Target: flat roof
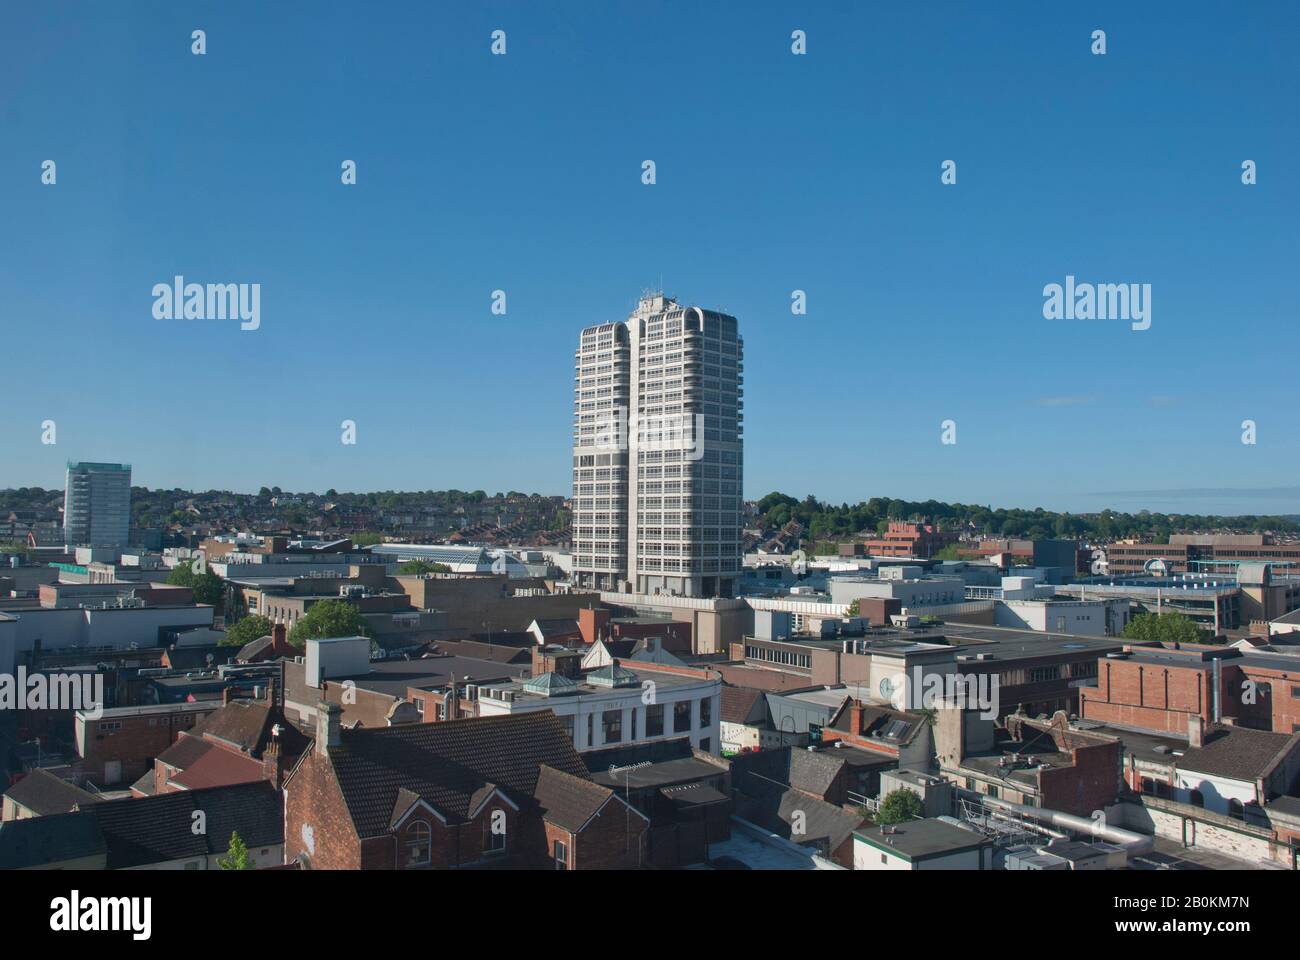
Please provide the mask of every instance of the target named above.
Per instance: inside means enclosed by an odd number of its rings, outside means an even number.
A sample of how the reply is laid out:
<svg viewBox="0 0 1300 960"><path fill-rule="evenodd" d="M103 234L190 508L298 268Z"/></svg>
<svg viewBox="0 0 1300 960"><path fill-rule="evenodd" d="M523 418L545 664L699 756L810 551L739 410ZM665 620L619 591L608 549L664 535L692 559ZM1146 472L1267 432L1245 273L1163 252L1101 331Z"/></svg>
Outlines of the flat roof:
<svg viewBox="0 0 1300 960"><path fill-rule="evenodd" d="M517 699L536 700L548 700L593 694L606 694L616 691L639 692L643 680L651 680L656 686L666 688L712 682L709 678L671 673L637 669L636 661L618 660L620 667L637 679L638 683L614 687L578 681L565 692L552 697L527 689L525 685L530 678L493 686L492 689L513 692Z"/></svg>
<svg viewBox="0 0 1300 960"><path fill-rule="evenodd" d="M821 706L838 708L846 698L852 696L847 686L791 693L771 692L770 696Z"/></svg>
<svg viewBox="0 0 1300 960"><path fill-rule="evenodd" d="M468 680L476 683L516 677L522 668L493 661L457 656L431 657L410 660L400 659L370 662L367 672L327 677L332 684L350 680L359 689L404 698L409 687L420 689L446 685L453 673L458 681ZM297 693L305 682L305 665L286 662L286 693ZM289 679L290 669L294 678Z"/></svg>
<svg viewBox="0 0 1300 960"><path fill-rule="evenodd" d="M1186 737L1180 739L1174 735L1161 735L1113 724L1105 724L1087 720L1080 720L1072 723L1071 728L1080 732L1112 737L1120 741L1126 753L1132 754L1136 759L1147 762L1173 764L1189 747Z"/></svg>
<svg viewBox="0 0 1300 960"><path fill-rule="evenodd" d="M1100 637L957 623L944 623L937 628L953 646L959 648L959 654L990 653L1001 659L1010 659L1074 653L1092 653L1121 650L1128 641L1117 637Z"/></svg>
<svg viewBox="0 0 1300 960"><path fill-rule="evenodd" d="M656 787L694 781L723 774L727 771L714 764L692 757L684 757L639 765L614 766L610 769L593 771L591 775L595 782L611 788L637 788Z"/></svg>
<svg viewBox="0 0 1300 960"><path fill-rule="evenodd" d="M890 833L882 833L880 828L853 831L855 837L884 852L891 853L913 862L937 857L984 846L988 843L982 835L939 819L932 818L912 821L894 826Z"/></svg>

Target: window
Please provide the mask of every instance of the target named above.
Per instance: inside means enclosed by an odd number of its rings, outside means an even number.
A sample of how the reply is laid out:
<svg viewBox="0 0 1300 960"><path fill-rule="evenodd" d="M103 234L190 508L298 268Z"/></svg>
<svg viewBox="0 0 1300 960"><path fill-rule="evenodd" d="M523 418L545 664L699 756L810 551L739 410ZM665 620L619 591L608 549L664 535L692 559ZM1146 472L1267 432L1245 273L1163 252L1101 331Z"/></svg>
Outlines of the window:
<svg viewBox="0 0 1300 960"><path fill-rule="evenodd" d="M504 811L494 810L490 813L486 826L487 835L484 847L485 854L502 854L506 851L507 843L507 834L505 828ZM501 822L502 828L499 833L493 829L493 823Z"/></svg>
<svg viewBox="0 0 1300 960"><path fill-rule="evenodd" d="M701 699L700 704L700 724L701 728L707 727L711 724L712 706L712 696Z"/></svg>
<svg viewBox="0 0 1300 960"><path fill-rule="evenodd" d="M411 823L407 831L406 845L407 857L407 867L411 867L429 864L431 859L431 831L429 826L425 821L418 820Z"/></svg>
<svg viewBox="0 0 1300 960"><path fill-rule="evenodd" d="M589 747L594 745L594 730L593 720L594 714L589 713L586 717L586 740Z"/></svg>
<svg viewBox="0 0 1300 960"><path fill-rule="evenodd" d="M565 731L567 737L572 741L575 735L575 719L573 715L567 715L560 718L561 723Z"/></svg>
<svg viewBox="0 0 1300 960"><path fill-rule="evenodd" d="M880 862L887 865L888 861L887 855L881 852L880 857Z"/></svg>
<svg viewBox="0 0 1300 960"><path fill-rule="evenodd" d="M691 705L689 701L680 701L674 704L673 729L674 733L683 732L688 732L691 728Z"/></svg>
<svg viewBox="0 0 1300 960"><path fill-rule="evenodd" d="M563 841L555 840L554 843L553 856L556 870L568 870L567 857L567 846Z"/></svg>
<svg viewBox="0 0 1300 960"><path fill-rule="evenodd" d="M661 736L664 732L664 707L661 703L647 706L645 736L650 737Z"/></svg>
<svg viewBox="0 0 1300 960"><path fill-rule="evenodd" d="M622 709L617 709L603 711L602 724L603 740L604 744L618 743L622 741Z"/></svg>

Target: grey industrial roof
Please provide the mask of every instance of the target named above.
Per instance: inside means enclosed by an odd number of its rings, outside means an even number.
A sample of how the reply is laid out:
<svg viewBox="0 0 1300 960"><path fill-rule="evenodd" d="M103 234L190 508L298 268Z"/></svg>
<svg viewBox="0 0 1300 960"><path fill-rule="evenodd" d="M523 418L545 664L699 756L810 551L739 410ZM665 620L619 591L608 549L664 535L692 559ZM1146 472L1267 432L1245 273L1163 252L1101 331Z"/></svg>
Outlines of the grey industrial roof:
<svg viewBox="0 0 1300 960"><path fill-rule="evenodd" d="M891 833L882 834L879 828L854 831L854 836L883 851L894 853L910 861L922 860L984 846L987 842L979 833L934 818L911 821L894 826Z"/></svg>

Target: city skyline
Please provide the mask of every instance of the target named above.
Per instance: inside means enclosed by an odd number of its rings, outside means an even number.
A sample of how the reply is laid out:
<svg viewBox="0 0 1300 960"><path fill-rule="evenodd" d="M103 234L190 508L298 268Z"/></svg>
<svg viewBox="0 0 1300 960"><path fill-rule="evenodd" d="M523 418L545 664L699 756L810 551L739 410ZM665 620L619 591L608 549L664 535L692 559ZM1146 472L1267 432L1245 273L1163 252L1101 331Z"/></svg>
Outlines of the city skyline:
<svg viewBox="0 0 1300 960"><path fill-rule="evenodd" d="M596 11L580 25L567 13L512 4L490 11L390 10L354 20L339 7L308 23L272 8L203 11L207 55L190 55L191 11L85 11L85 31L70 34L37 8L16 10L0 67L16 95L1 118L12 147L0 160L0 199L8 221L0 278L14 363L1 431L5 486L54 486L67 458L132 461L140 485L194 489L569 489L565 458L570 330L622 317L650 287L745 318L748 351L746 498L781 489L841 503L876 495L1082 512L1105 508L1229 514L1294 512L1297 499L1275 479L1300 473L1300 442L1282 416L1294 393L1275 364L1298 346L1289 268L1297 187L1283 174L1297 131L1277 122L1294 98L1284 39L1298 14L1283 9L1272 23L1183 15L1168 20L1113 4L1078 13L1019 5L1005 18L955 4L937 12L786 9L756 4L747 18L671 5ZM261 284L261 323L156 319L151 290L179 275L198 283ZM1149 330L1119 320L1044 320L1043 288L1069 281L1151 285ZM1224 370L1225 350L1261 368L1239 380ZM1104 25L1112 41L1105 57L1090 55L1088 35ZM508 56L484 53L492 29L510 32ZM350 35L350 70L336 70L339 30ZM621 69L628 58L662 63L649 75ZM807 55L789 55L793 28L807 31ZM58 161L58 185L41 184L41 163ZM356 162L356 185L340 184L340 163ZM1258 183L1242 185L1244 160L1258 164ZM805 292L807 313L791 314L792 292ZM41 444L44 422L57 424L57 444ZM356 444L340 443L343 422L355 424ZM1257 424L1256 444L1242 443L1244 421ZM655 184L642 183L644 161L657 163ZM99 79L89 97L78 79L89 71ZM507 296L505 315L492 313L495 290ZM129 405L96 402L127 390ZM940 442L950 419L957 443Z"/></svg>

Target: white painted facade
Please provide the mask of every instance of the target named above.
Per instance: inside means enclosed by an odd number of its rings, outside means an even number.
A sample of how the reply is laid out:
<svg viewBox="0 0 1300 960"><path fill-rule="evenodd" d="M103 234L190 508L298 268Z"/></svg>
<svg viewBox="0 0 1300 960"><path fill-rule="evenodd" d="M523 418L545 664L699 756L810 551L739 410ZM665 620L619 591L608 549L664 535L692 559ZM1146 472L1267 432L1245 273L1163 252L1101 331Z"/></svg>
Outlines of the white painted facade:
<svg viewBox="0 0 1300 960"><path fill-rule="evenodd" d="M689 736L692 747L718 755L722 749L720 711L720 679L659 683L651 690L643 686L606 688L583 686L576 692L550 697L526 694L516 685L506 688L479 687L480 716L509 715L540 710L552 710L571 731L576 749L580 751ZM607 742L605 738L605 714L613 712L619 715L620 739ZM647 726L662 709L662 732L650 734ZM643 679L656 679L647 672Z"/></svg>

